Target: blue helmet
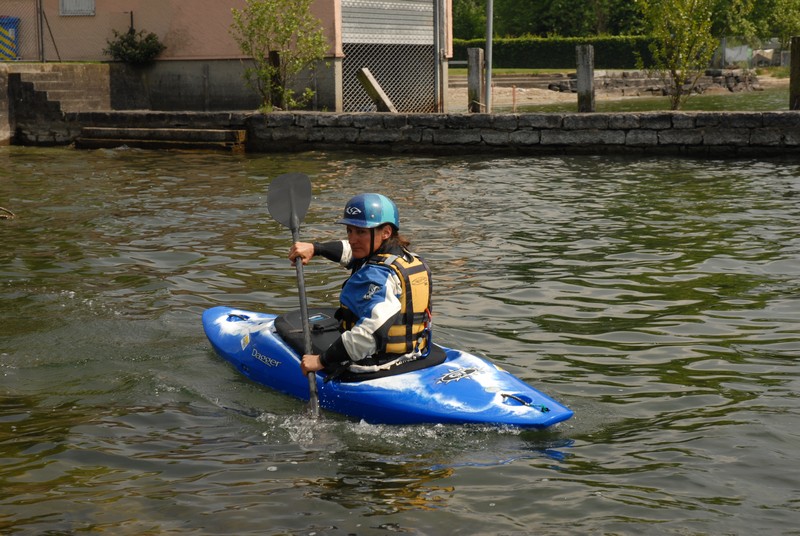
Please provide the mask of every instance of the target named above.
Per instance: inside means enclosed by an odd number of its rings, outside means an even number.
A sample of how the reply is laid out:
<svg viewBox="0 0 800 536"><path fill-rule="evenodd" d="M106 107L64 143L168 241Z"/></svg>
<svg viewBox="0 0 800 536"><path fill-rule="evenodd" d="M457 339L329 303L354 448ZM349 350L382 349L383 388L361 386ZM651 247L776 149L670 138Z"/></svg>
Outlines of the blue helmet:
<svg viewBox="0 0 800 536"><path fill-rule="evenodd" d="M337 223L363 228L374 228L386 223L393 225L395 229L400 230L398 210L394 202L384 195L371 193L357 195L348 201L345 207L343 217Z"/></svg>

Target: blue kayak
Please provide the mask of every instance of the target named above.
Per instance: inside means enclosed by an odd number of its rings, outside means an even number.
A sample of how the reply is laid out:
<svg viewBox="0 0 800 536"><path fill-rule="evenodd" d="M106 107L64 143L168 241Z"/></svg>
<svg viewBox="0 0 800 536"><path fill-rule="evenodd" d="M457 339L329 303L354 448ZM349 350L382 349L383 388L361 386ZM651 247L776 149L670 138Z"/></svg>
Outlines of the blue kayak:
<svg viewBox="0 0 800 536"><path fill-rule="evenodd" d="M413 424L434 423L503 425L526 428L544 428L568 419L574 414L571 410L497 366L484 359L466 352L435 345L434 350L426 357L401 366L391 375L373 373L345 376L328 381L323 373L316 374L320 408L376 424ZM205 310L202 320L205 332L215 351L248 378L260 384L303 400L309 400L309 381L300 368L301 348L296 341L302 337L298 312L278 316L220 306ZM310 309L308 313L314 351L319 353L338 336L332 309Z"/></svg>

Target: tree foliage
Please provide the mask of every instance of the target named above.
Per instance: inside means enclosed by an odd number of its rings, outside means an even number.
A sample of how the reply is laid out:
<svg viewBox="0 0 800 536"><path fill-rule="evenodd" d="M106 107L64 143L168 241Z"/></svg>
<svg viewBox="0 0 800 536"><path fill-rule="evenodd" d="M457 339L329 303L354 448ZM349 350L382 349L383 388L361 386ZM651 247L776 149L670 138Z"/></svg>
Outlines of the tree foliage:
<svg viewBox="0 0 800 536"><path fill-rule="evenodd" d="M635 4L627 0L590 0L586 2L576 2L572 0L493 0L494 11L493 24L495 36L504 37L539 36L584 37L600 35L624 35L639 34L641 30L640 16ZM460 39L475 39L485 36L486 24L486 0L453 0L454 37Z"/></svg>
<svg viewBox="0 0 800 536"><path fill-rule="evenodd" d="M715 0L636 0L642 10L648 33L655 39L650 47L656 70L665 82L670 97L671 109L676 110L689 98L699 77L704 73L710 62L718 45L718 40L712 34L712 14Z"/></svg>
<svg viewBox="0 0 800 536"><path fill-rule="evenodd" d="M628 0L590 0L583 2L576 2L572 0L494 0L495 32L501 36L513 36L532 35L543 36L582 37L600 35L629 35L640 30L636 7Z"/></svg>
<svg viewBox="0 0 800 536"><path fill-rule="evenodd" d="M485 35L486 27L486 13L485 0L454 0L452 5L453 7L453 37L459 39L476 39Z"/></svg>
<svg viewBox="0 0 800 536"><path fill-rule="evenodd" d="M304 106L313 97L313 89L306 87L299 97L292 88L300 73L323 59L327 50L327 42L319 20L312 15L310 8L313 0L248 0L243 10L232 9L233 21L230 31L243 53L252 59L253 67L246 68L244 74L246 82L261 95L264 109L271 110L276 107L293 108Z"/></svg>
<svg viewBox="0 0 800 536"><path fill-rule="evenodd" d="M570 37L586 37L608 35L641 35L648 31L645 24L640 4L629 0L589 0L582 2L571 0L493 0L494 10L493 28L495 37L551 36ZM734 36L740 37L755 46L764 38L779 37L784 47L788 46L789 37L800 34L800 0L712 0L710 4L712 24L711 32L715 37ZM485 37L486 23L486 0L453 0L454 37L458 39L475 39Z"/></svg>
<svg viewBox="0 0 800 536"><path fill-rule="evenodd" d="M800 0L773 0L775 7L768 15L772 31L772 35L779 38L780 42L782 48L788 48L792 37L800 34Z"/></svg>
<svg viewBox="0 0 800 536"><path fill-rule="evenodd" d="M758 46L763 39L777 37L784 48L788 47L790 37L800 33L800 0L717 0L714 11L712 32L718 37L729 36L736 36L742 38L753 46Z"/></svg>

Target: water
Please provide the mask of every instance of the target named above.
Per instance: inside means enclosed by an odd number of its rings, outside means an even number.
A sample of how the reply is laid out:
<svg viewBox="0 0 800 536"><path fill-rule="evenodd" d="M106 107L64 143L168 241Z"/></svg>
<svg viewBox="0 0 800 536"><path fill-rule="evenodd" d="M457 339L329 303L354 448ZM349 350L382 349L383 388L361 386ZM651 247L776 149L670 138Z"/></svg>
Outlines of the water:
<svg viewBox="0 0 800 536"><path fill-rule="evenodd" d="M129 150L97 151L0 147L0 204L17 215L0 223L0 534L390 534L798 534L800 523L800 364L800 166L794 161L647 159L572 156L428 158L320 153L238 156ZM300 235L323 239L343 236L334 221L347 198L358 191L378 190L392 196L401 208L404 230L435 269L435 333L441 342L487 356L576 410L574 419L544 432L449 426L378 427L326 413L317 423L305 416L305 404L250 384L211 352L200 327L201 311L219 303L281 312L297 307L294 272L285 259L291 234L269 219L265 195L271 178L289 170L311 175L315 194ZM332 304L344 274L330 263L315 262L305 271L311 305Z"/></svg>

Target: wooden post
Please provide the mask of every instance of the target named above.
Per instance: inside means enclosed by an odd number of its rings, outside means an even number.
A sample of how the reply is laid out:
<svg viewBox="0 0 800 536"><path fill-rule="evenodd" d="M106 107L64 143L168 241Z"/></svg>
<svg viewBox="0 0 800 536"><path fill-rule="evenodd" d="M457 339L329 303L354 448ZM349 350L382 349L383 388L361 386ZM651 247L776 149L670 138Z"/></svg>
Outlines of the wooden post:
<svg viewBox="0 0 800 536"><path fill-rule="evenodd" d="M790 57L790 73L789 110L800 110L800 37L795 36L791 38Z"/></svg>
<svg viewBox="0 0 800 536"><path fill-rule="evenodd" d="M487 21L486 34L485 66L484 99L484 113L492 113L492 83L493 55L492 51L493 47L493 0L486 0L486 17Z"/></svg>
<svg viewBox="0 0 800 536"><path fill-rule="evenodd" d="M479 48L468 48L468 73L467 77L468 87L468 112L473 113L480 113L485 111L484 90L484 78L483 74L484 64L484 58L483 49Z"/></svg>
<svg viewBox="0 0 800 536"><path fill-rule="evenodd" d="M577 57L577 80L578 102L578 112L595 112L594 71L594 51L592 45L579 45L576 47Z"/></svg>
<svg viewBox="0 0 800 536"><path fill-rule="evenodd" d="M516 113L517 112L516 99L516 89L517 89L515 84L512 84L512 113Z"/></svg>
<svg viewBox="0 0 800 536"><path fill-rule="evenodd" d="M375 104L378 112L386 112L397 113L397 110L389 98L385 93L377 81L367 67L360 69L357 74L357 78L371 99Z"/></svg>

